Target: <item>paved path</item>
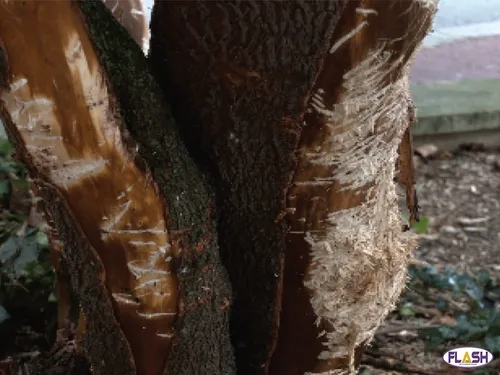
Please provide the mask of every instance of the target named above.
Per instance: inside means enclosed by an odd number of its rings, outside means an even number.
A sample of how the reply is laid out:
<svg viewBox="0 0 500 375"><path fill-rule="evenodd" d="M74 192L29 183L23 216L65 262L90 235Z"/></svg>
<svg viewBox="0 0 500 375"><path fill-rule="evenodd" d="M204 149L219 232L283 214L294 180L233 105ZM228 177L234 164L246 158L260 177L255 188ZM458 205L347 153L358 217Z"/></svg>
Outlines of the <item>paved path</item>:
<svg viewBox="0 0 500 375"><path fill-rule="evenodd" d="M419 83L435 81L451 81L466 78L500 78L500 0L439 0L439 8L435 18L434 31L426 37L424 44L413 66L411 79L413 83ZM148 19L150 15L154 0L143 0L146 8Z"/></svg>
<svg viewBox="0 0 500 375"><path fill-rule="evenodd" d="M475 38L455 41L437 46L433 47L423 47L418 54L412 68L412 72L411 79L412 83L419 83L435 81L451 81L463 79L488 78L500 78L500 36L486 36L488 37Z"/></svg>

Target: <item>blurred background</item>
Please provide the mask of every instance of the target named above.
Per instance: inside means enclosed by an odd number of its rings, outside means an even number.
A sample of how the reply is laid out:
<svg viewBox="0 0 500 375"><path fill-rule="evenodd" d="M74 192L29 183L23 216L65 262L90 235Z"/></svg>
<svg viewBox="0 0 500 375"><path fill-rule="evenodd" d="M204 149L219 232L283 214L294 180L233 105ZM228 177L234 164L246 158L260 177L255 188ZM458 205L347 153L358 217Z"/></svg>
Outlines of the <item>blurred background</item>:
<svg viewBox="0 0 500 375"><path fill-rule="evenodd" d="M442 355L449 349L460 346L476 346L487 349L500 359L500 57L500 0L441 0L433 31L426 39L411 68L411 90L417 108L418 122L413 126L415 152L414 156L421 220L411 228L420 236L420 244L416 251L416 262L409 267L410 276L407 287L394 311L380 328L364 357L360 374L422 374L432 375L461 373L442 362ZM53 293L53 274L48 253L47 239L42 230L44 222L33 208L24 170L11 156L11 149L0 126L0 370L11 354L20 353L28 358L48 350L54 321L56 299ZM500 363L498 359L475 374L500 374ZM149 18L153 0L145 0Z"/></svg>

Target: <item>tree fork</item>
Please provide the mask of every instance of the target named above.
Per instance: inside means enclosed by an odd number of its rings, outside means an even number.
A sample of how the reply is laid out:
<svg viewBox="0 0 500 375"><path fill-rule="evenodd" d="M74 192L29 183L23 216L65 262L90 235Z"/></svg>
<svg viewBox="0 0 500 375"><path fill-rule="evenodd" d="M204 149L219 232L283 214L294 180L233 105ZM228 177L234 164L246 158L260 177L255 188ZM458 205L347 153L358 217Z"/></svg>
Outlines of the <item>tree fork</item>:
<svg viewBox="0 0 500 375"><path fill-rule="evenodd" d="M354 0L350 1L233 2L229 1L156 2L152 17L151 62L155 72L171 99L175 116L188 145L211 173L217 188L221 253L230 276L235 297L231 326L239 373L280 375L355 373L364 346L393 305L403 286L414 240L410 234L402 233L393 181L399 145L411 121L412 104L409 98L407 77L409 62L430 27L437 0L386 1ZM400 160L402 182L406 184L413 220L415 209L411 165L408 161L409 140L405 138Z"/></svg>
<svg viewBox="0 0 500 375"><path fill-rule="evenodd" d="M267 374L271 355L277 340L280 310L286 228L285 194L296 166L295 150L298 142L307 100L328 48L329 41L342 9L338 1L273 1L267 2L237 1L156 1L152 14L150 60L156 74L169 94L174 113L188 146L210 172L217 189L218 226L222 257L230 276L235 298L231 318L231 333L236 354L238 374ZM305 341L302 349L308 352L310 342Z"/></svg>
<svg viewBox="0 0 500 375"><path fill-rule="evenodd" d="M177 134L161 92L149 72L144 54L100 1L63 1L21 2L1 1L0 6L0 37L3 41L1 110L18 156L26 165L39 195L46 201L46 211L62 241L74 288L85 319L83 345L95 374L120 374L159 375L163 373L191 374L207 370L216 373L233 374L234 370L227 326L230 289L219 261L210 189L188 155Z"/></svg>

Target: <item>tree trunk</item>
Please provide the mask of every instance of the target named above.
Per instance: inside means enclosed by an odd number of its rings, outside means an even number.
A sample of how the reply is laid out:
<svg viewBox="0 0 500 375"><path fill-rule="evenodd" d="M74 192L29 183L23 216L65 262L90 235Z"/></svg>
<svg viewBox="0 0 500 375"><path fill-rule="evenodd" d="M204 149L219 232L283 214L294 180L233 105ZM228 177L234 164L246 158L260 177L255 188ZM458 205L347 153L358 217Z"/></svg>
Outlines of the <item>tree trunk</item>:
<svg viewBox="0 0 500 375"><path fill-rule="evenodd" d="M3 62L10 72L2 80L7 89L2 96L2 114L19 157L27 166L38 194L45 200L48 216L64 245L64 253L84 318L83 346L95 374L131 374L160 375L166 366L171 374L216 373L234 373L232 353L226 329L230 294L224 271L219 262L211 191L180 141L161 93L149 72L143 53L99 2L39 1L33 2L4 2L0 8L0 36L3 41Z"/></svg>
<svg viewBox="0 0 500 375"><path fill-rule="evenodd" d="M393 180L399 143L408 127L413 109L408 95L407 68L411 57L430 27L435 5L432 1L382 1L200 2L156 2L152 19L151 59L155 72L169 96L186 142L214 177L217 190L221 255L229 273L234 295L231 329L238 369L241 374L284 374L325 373L334 369L349 368L353 371L356 347L361 350L397 299L406 279L406 266L414 244L411 234L402 233Z"/></svg>
<svg viewBox="0 0 500 375"><path fill-rule="evenodd" d="M409 208L415 210L409 126L415 115L408 91L408 66L419 44L429 30L436 5L435 0L332 0L272 2L234 1L157 1L152 14L150 62L155 79L140 48L99 1L0 1L0 109L18 156L27 166L35 188L46 204L44 209L62 244L62 251L81 310L81 345L94 374L181 375L203 374L250 375L354 374L364 347L396 301L404 285L414 238L402 229L395 188L396 164L401 170L400 180L406 185Z"/></svg>

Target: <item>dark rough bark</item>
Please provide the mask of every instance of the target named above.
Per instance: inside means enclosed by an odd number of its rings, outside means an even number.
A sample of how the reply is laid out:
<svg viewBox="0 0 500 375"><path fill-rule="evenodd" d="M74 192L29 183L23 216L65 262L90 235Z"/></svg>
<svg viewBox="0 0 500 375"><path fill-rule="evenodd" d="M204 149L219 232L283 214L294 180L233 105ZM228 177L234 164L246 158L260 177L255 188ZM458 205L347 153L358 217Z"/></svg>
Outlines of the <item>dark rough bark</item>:
<svg viewBox="0 0 500 375"><path fill-rule="evenodd" d="M2 42L0 39L0 89L9 87L8 86L8 80L9 72L8 61L7 56ZM0 125L2 125L1 118L0 120Z"/></svg>
<svg viewBox="0 0 500 375"><path fill-rule="evenodd" d="M73 333L66 330L59 330L56 341L49 353L45 353L40 357L31 362L27 366L28 370L25 371L20 368L16 369L16 374L43 375L93 375L86 359L81 350L79 349Z"/></svg>
<svg viewBox="0 0 500 375"><path fill-rule="evenodd" d="M181 301L180 315L176 327L177 335L165 371L170 374L185 375L210 373L217 374L233 374L235 370L229 337L228 322L230 299L230 287L219 259L213 207L213 195L209 186L189 156L179 137L162 92L152 77L142 52L133 41L104 8L100 1L86 1L78 2L87 21L92 39L118 99L125 126L139 146L138 154L147 164L168 206L168 228L175 236L182 251L178 258L176 267L180 283Z"/></svg>
<svg viewBox="0 0 500 375"><path fill-rule="evenodd" d="M224 1L157 1L152 15L151 63L172 101L175 119L182 125L181 132L191 150L201 150L196 156L214 176L217 190L218 228L223 260L229 272L235 299L231 319L231 330L239 374L253 374L266 373L276 340L280 308L286 225L284 220L285 194L295 168L295 153L302 127L302 121L308 98L321 65L341 10L340 1L288 1L284 2Z"/></svg>

